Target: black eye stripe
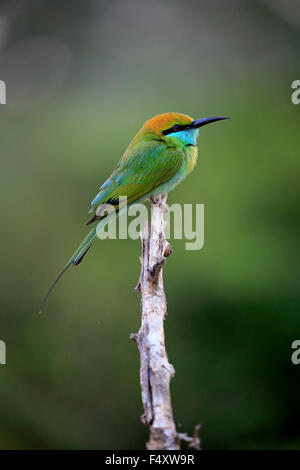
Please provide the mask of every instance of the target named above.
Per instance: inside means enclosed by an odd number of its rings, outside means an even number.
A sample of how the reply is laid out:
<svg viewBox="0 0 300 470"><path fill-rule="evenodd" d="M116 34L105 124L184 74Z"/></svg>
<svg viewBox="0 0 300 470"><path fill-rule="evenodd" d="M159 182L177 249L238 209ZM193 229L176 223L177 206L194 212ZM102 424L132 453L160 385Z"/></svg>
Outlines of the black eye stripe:
<svg viewBox="0 0 300 470"><path fill-rule="evenodd" d="M175 124L170 128L166 130L163 131L162 134L167 135L173 132L176 132L187 129L190 125L190 124L183 125Z"/></svg>

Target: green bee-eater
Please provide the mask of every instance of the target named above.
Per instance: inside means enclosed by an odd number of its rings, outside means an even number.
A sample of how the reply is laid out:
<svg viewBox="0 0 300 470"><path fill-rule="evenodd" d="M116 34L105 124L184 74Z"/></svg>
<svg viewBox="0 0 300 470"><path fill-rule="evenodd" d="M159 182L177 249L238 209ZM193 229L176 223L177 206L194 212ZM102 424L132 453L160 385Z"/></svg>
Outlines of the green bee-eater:
<svg viewBox="0 0 300 470"><path fill-rule="evenodd" d="M199 128L210 123L227 118L221 117L204 118L193 120L190 116L178 113L165 113L154 117L146 122L131 142L111 175L103 184L91 204L94 214L87 224L98 221L69 260L50 288L41 305L41 311L51 291L68 267L72 265L77 266L81 261L97 237L97 233L107 222L108 214L103 215L105 211L105 204L110 204L114 206L116 212L120 211L119 198L127 197L127 206L136 203L140 203L153 196L160 193L167 193L180 183L195 167L197 158L197 139Z"/></svg>

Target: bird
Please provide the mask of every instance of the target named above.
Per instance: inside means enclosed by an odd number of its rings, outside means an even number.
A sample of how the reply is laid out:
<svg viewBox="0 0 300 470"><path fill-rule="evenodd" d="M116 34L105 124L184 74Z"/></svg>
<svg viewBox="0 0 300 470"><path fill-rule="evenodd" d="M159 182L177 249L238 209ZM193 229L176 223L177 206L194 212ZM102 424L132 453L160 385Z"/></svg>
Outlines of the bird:
<svg viewBox="0 0 300 470"><path fill-rule="evenodd" d="M51 285L40 306L41 314L49 295L59 280L70 266L78 266L96 239L98 231L107 223L107 218L113 214L107 210L108 205L113 206L115 213L120 213L122 207L120 202L122 198L127 197L127 207L136 203L141 203L159 194L167 193L176 187L195 167L198 155L197 140L200 128L211 123L230 118L226 117L213 117L194 119L188 115L174 112L168 112L157 115L146 121L139 131L130 143L111 175L102 185L91 203L91 211L93 215L86 225L94 224L94 226L68 261L57 277Z"/></svg>

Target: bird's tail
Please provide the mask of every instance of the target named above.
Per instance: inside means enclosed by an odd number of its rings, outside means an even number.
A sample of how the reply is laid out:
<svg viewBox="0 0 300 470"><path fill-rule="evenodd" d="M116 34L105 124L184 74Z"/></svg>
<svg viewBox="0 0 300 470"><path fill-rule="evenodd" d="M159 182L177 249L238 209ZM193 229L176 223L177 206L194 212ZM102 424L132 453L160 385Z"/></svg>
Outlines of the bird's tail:
<svg viewBox="0 0 300 470"><path fill-rule="evenodd" d="M50 294L57 283L66 271L71 265L75 266L79 265L85 255L97 237L97 230L100 229L99 224L93 228L82 242L78 248L66 264L62 270L54 281L51 285L41 304L39 313L42 313L42 311Z"/></svg>

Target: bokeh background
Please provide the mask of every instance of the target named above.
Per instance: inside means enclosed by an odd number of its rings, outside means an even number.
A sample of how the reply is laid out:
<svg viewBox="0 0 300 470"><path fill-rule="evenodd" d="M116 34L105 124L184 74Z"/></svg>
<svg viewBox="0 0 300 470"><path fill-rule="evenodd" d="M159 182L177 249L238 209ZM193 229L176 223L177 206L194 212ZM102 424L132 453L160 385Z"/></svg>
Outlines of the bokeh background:
<svg viewBox="0 0 300 470"><path fill-rule="evenodd" d="M182 0L115 0L105 1L2 0L0 8L0 78L7 83L7 105L0 105L1 199L1 295L0 338L7 344L7 364L0 366L0 448L5 449L143 449L148 433L138 418L142 412L139 383L139 359L136 345L129 340L130 332L136 332L140 323L140 299L133 289L139 274L140 241L127 240L98 241L80 266L68 272L55 290L43 315L38 315L39 304L47 288L86 233L88 205L145 119L161 112L178 111L195 117L229 115L232 120L203 128L199 141L199 162L192 176L169 195L169 202L205 203L205 245L202 251L185 251L185 241L176 240L164 273L169 312L165 324L169 358L177 373L171 384L174 412L180 431L192 433L195 424L202 423L201 436L203 449L300 449L300 366L291 364L291 342L300 337L299 256L299 229L300 166L299 151L300 107L291 103L291 83L299 77L300 6L298 0Z"/></svg>

